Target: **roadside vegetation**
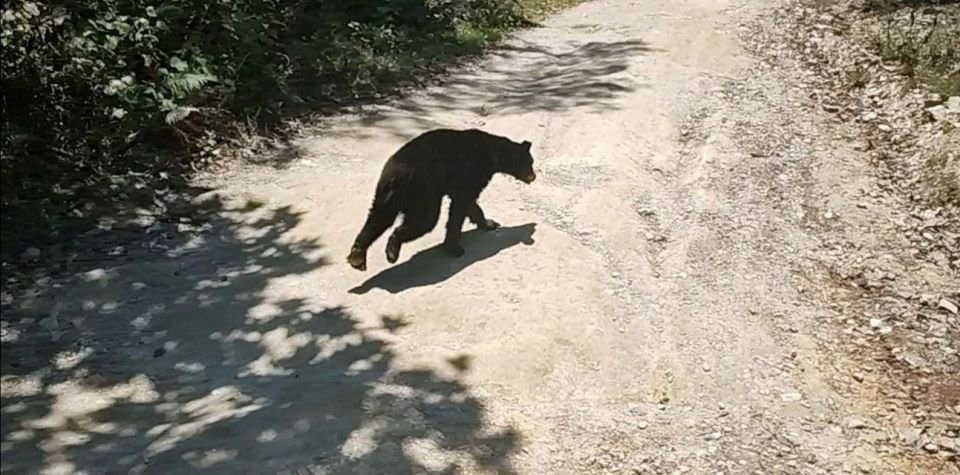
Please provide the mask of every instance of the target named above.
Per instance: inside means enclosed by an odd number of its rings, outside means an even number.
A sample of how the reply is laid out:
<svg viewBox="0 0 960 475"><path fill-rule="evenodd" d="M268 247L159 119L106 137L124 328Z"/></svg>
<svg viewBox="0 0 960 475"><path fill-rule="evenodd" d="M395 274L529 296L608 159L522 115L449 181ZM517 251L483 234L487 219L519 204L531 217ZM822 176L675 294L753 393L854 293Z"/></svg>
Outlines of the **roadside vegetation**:
<svg viewBox="0 0 960 475"><path fill-rule="evenodd" d="M118 199L127 207L148 206L164 200L155 191L171 188L187 179L192 171L217 158L241 136L278 131L285 121L308 114L336 112L346 105L374 101L430 78L458 59L481 53L512 29L528 26L547 13L574 4L577 0L343 0L282 2L277 0L175 0L151 2L120 0L49 2L10 0L2 9L2 151L2 240L4 257L96 225L96 216L116 212Z"/></svg>

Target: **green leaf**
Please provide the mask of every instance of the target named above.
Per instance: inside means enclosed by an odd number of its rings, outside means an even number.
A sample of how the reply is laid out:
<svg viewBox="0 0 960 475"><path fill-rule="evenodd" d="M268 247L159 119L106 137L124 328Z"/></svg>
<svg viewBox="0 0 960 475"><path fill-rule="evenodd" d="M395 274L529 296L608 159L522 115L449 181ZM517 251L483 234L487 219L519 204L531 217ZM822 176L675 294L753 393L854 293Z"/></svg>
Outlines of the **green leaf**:
<svg viewBox="0 0 960 475"><path fill-rule="evenodd" d="M180 58L176 56L172 56L170 60L171 67L178 71L184 71L188 68L188 64Z"/></svg>
<svg viewBox="0 0 960 475"><path fill-rule="evenodd" d="M178 106L166 114L165 118L165 122L170 125L174 124L181 121L187 117L192 113L198 111L198 109L194 107L186 106Z"/></svg>
<svg viewBox="0 0 960 475"><path fill-rule="evenodd" d="M25 11L32 16L40 16L40 11L36 3L32 2L25 2L23 5L24 12Z"/></svg>
<svg viewBox="0 0 960 475"><path fill-rule="evenodd" d="M168 77L165 83L168 90L181 97L199 90L205 85L211 82L215 82L217 78L213 75L202 73L183 73Z"/></svg>

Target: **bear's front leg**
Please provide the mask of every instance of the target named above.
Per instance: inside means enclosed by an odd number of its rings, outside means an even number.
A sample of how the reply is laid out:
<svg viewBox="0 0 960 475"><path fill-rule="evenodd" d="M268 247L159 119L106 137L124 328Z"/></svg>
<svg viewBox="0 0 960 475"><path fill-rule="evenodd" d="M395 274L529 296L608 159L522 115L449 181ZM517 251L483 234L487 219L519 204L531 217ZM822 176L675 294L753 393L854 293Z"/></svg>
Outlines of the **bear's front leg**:
<svg viewBox="0 0 960 475"><path fill-rule="evenodd" d="M467 215L466 211L463 206L462 201L452 200L450 207L448 220L446 226L446 234L443 246L445 252L452 257L459 257L463 255L465 251L460 244L462 227L464 221Z"/></svg>
<svg viewBox="0 0 960 475"><path fill-rule="evenodd" d="M470 221L480 229L486 231L490 231L498 229L501 226L496 221L486 218L482 209L476 201L473 201L469 215Z"/></svg>

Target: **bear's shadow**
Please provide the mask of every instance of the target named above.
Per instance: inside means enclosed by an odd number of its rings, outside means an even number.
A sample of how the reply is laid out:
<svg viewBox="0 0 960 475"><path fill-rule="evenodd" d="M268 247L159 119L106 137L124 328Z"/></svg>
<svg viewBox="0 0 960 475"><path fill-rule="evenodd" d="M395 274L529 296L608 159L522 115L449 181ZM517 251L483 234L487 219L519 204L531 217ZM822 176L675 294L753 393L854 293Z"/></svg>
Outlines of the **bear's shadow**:
<svg viewBox="0 0 960 475"><path fill-rule="evenodd" d="M465 250L465 254L458 258L449 257L439 245L418 252L404 262L383 270L356 287L348 291L354 294L364 294L375 288L379 288L393 294L399 293L413 288L437 284L453 276L470 265L491 257L504 250L519 244L533 245L533 236L536 227L535 222L517 226L502 227L494 231L487 232L475 229L463 233L461 243Z"/></svg>

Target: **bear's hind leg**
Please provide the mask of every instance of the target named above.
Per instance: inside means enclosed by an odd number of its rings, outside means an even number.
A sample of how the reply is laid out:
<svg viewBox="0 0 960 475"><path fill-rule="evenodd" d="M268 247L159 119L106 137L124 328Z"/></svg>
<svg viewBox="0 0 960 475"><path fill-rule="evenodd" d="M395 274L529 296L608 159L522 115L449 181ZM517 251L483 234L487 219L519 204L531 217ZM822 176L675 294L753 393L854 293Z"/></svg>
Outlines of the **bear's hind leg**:
<svg viewBox="0 0 960 475"><path fill-rule="evenodd" d="M366 271L366 255L368 247L376 240L395 222L396 218L399 213L395 210L378 208L376 206L371 208L365 223L355 240L347 259L348 263L354 268L361 271Z"/></svg>
<svg viewBox="0 0 960 475"><path fill-rule="evenodd" d="M425 207L418 210L411 210L404 213L403 222L394 230L389 239L386 248L386 257L389 263L395 263L399 257L400 251L402 244L415 240L430 232L435 226L439 218L441 199L437 199L433 202L425 201L417 204Z"/></svg>

